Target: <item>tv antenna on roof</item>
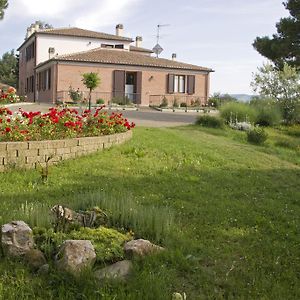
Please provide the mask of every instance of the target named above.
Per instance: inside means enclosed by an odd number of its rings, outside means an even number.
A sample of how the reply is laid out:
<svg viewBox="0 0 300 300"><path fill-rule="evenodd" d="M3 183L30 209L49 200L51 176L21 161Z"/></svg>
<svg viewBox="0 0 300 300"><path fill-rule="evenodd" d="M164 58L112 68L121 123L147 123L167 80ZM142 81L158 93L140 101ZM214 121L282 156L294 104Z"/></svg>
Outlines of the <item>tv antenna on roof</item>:
<svg viewBox="0 0 300 300"><path fill-rule="evenodd" d="M164 49L160 46L159 42L161 37L160 32L161 28L163 27L170 26L170 24L158 24L157 27L157 36L156 34L157 43L152 50L153 50L153 51L156 55L157 59L159 57L159 53L160 55Z"/></svg>

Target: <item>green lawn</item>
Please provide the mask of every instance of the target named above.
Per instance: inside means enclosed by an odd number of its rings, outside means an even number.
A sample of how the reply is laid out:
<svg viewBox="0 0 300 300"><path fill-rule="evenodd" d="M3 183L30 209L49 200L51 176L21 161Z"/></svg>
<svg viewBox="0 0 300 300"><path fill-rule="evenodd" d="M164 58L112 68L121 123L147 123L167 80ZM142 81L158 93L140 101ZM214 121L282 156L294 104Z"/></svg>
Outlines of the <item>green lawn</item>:
<svg viewBox="0 0 300 300"><path fill-rule="evenodd" d="M36 276L20 263L0 259L0 299L170 299L173 291L186 292L188 300L197 299L300 299L300 153L299 138L286 135L283 131L268 130L270 138L266 146L255 146L245 143L245 133L228 130L204 129L194 126L187 127L158 129L137 128L131 141L124 145L73 161L68 161L51 168L48 184L41 184L39 171L20 171L16 170L0 175L1 223L20 218L29 222L31 226L48 224L44 214L50 206L59 203L81 209L89 203L123 203L124 215L133 203L139 206L140 220L145 218L148 211L164 226L164 216L172 217L172 224L168 233L155 237L156 227L145 230L137 224L128 223L128 230L131 226L138 236L155 239L169 250L164 253L136 262L134 272L128 283L109 283L99 286L87 274L84 279L76 279L53 272L48 276ZM289 141L278 146L278 140Z"/></svg>

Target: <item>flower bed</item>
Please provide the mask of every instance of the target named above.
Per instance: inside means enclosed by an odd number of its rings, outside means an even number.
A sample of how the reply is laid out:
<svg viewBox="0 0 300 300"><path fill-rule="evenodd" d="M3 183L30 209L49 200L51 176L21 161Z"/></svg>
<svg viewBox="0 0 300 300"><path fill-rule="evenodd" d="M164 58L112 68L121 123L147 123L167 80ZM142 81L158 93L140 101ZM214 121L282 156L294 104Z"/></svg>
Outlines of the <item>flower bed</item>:
<svg viewBox="0 0 300 300"><path fill-rule="evenodd" d="M3 104L16 103L20 101L20 97L16 94L16 89L12 87L9 87L6 92L0 90L0 104Z"/></svg>
<svg viewBox="0 0 300 300"><path fill-rule="evenodd" d="M132 132L129 130L134 127L134 123L129 123L127 119L123 118L121 114L112 113L111 115L98 109L93 113L87 110L80 114L75 109L65 109L59 110L55 108L51 108L48 113L42 114L39 112L30 112L28 113L20 110L15 116L8 108L0 108L0 173L11 167L27 168L25 169L35 168L37 164L44 165L47 161L51 164L67 159L74 158L108 148L115 144L123 143L132 137Z"/></svg>
<svg viewBox="0 0 300 300"><path fill-rule="evenodd" d="M64 139L80 137L86 137L106 135L117 133L126 132L136 125L133 123L129 123L127 119L123 118L122 114L118 113L109 114L101 111L103 107L103 105L93 113L87 109L81 114L75 109L64 108L64 109L50 108L48 113L43 114L40 112L25 112L21 110L15 115L7 108L0 108L0 141L19 141L42 140Z"/></svg>

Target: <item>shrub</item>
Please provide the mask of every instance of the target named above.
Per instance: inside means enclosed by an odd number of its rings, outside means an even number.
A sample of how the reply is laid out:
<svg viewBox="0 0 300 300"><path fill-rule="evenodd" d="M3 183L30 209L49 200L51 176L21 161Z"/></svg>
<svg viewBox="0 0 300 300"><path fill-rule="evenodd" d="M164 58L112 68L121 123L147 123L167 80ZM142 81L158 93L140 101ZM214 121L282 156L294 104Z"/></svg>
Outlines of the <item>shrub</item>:
<svg viewBox="0 0 300 300"><path fill-rule="evenodd" d="M228 103L221 107L220 112L221 116L225 121L227 123L236 122L234 121L241 122L247 121L254 122L256 121L256 113L255 109L248 104L231 102L232 103Z"/></svg>
<svg viewBox="0 0 300 300"><path fill-rule="evenodd" d="M105 100L100 98L96 100L96 104L101 105L105 104Z"/></svg>
<svg viewBox="0 0 300 300"><path fill-rule="evenodd" d="M256 98L258 99L254 99L250 102L250 106L252 106L257 112L257 114L255 124L262 126L274 126L279 124L282 120L282 116L281 111L279 105L272 100L270 99L264 99Z"/></svg>
<svg viewBox="0 0 300 300"><path fill-rule="evenodd" d="M248 142L254 144L258 145L262 145L267 139L268 135L267 134L263 128L256 127L253 129L248 131L247 134L247 138Z"/></svg>
<svg viewBox="0 0 300 300"><path fill-rule="evenodd" d="M224 126L224 121L220 118L214 116L206 115L201 115L203 116L199 116L196 121L196 124L200 125L204 127L215 128L223 128Z"/></svg>
<svg viewBox="0 0 300 300"><path fill-rule="evenodd" d="M78 230L74 230L69 233L56 232L52 229L38 228L34 228L33 232L35 242L39 249L45 253L46 257L51 258L57 253L61 244L66 240L72 239L79 240L90 240L94 246L98 262L113 261L120 260L124 258L123 244L127 241L132 239L132 233L123 234L114 229L109 228L101 227L95 229L82 227Z"/></svg>
<svg viewBox="0 0 300 300"><path fill-rule="evenodd" d="M69 95L72 101L74 102L78 102L82 100L83 94L83 93L79 91L79 89L76 90L70 86L69 89Z"/></svg>
<svg viewBox="0 0 300 300"><path fill-rule="evenodd" d="M185 102L181 102L183 103L180 103L180 107L187 107L187 104Z"/></svg>
<svg viewBox="0 0 300 300"><path fill-rule="evenodd" d="M160 108L164 108L168 107L168 101L166 97L163 97L162 102L159 106Z"/></svg>

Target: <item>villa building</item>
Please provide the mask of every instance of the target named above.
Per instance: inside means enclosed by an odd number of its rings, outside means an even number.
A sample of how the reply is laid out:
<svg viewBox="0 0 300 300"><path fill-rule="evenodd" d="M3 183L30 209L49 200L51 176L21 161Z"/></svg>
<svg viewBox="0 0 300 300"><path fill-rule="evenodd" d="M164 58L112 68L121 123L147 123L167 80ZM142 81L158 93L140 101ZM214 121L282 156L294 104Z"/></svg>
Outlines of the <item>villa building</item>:
<svg viewBox="0 0 300 300"><path fill-rule="evenodd" d="M82 82L82 73L97 72L102 82L93 94L93 102L100 98L108 102L113 98L125 96L137 104L144 106L154 105L160 102L163 97L172 102L175 98L179 101L197 101L203 104L207 102L209 91L210 73L212 69L189 64L176 61L176 54L171 60L153 57L153 51L141 47L142 37L136 37L135 44L132 39L123 36L123 24L117 24L115 35L76 28L45 29L40 30L38 22L27 29L27 35L25 40L19 48L19 95L26 95L29 101L54 103L58 101L68 101L70 87L85 93L86 89Z"/></svg>

